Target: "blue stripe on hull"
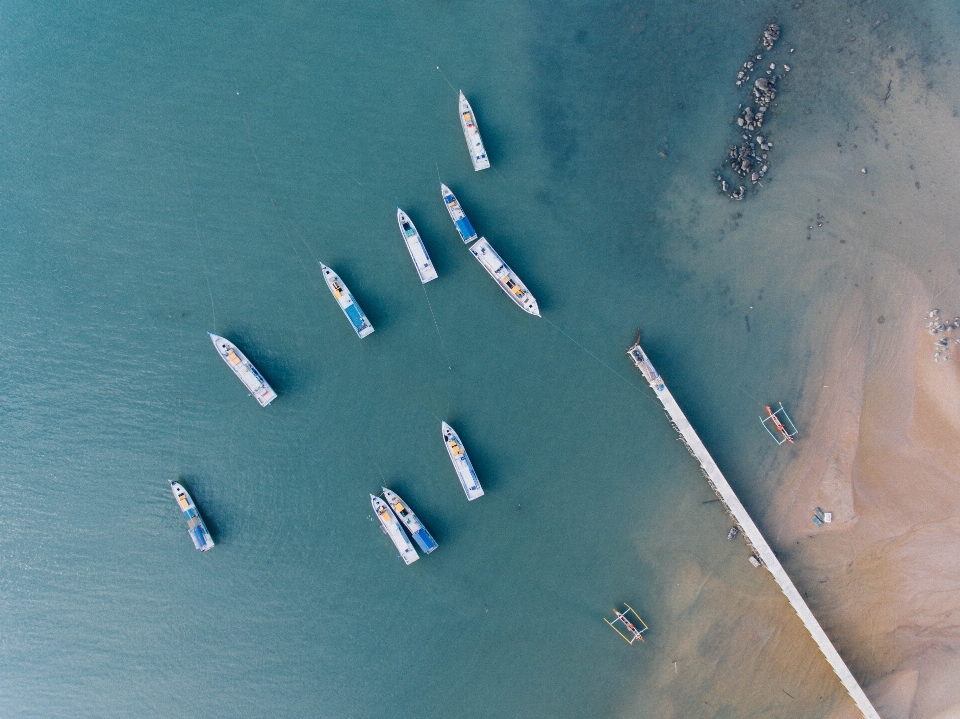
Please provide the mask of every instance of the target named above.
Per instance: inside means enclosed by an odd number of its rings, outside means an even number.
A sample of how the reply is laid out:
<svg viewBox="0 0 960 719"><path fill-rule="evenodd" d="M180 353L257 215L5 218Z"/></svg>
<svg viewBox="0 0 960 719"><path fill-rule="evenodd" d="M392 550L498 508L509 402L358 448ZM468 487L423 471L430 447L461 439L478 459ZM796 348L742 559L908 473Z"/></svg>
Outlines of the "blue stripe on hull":
<svg viewBox="0 0 960 719"><path fill-rule="evenodd" d="M477 237L477 234L468 219L465 217L456 221L455 224L462 239L465 242Z"/></svg>
<svg viewBox="0 0 960 719"><path fill-rule="evenodd" d="M190 530L196 549L203 549L208 543L208 535L200 525Z"/></svg>
<svg viewBox="0 0 960 719"><path fill-rule="evenodd" d="M421 529L411 535L424 553L428 554L435 550L438 546L436 542L425 528L421 527Z"/></svg>

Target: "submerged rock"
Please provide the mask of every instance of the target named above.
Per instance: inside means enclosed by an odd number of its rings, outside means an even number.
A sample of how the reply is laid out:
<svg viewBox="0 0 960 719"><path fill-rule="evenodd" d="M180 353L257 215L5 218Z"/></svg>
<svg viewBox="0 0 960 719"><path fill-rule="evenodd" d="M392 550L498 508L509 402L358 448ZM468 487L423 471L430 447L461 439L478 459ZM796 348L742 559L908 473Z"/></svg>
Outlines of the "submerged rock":
<svg viewBox="0 0 960 719"><path fill-rule="evenodd" d="M780 36L780 27L774 23L770 23L765 29L760 42L765 50L769 50L773 49L774 45Z"/></svg>

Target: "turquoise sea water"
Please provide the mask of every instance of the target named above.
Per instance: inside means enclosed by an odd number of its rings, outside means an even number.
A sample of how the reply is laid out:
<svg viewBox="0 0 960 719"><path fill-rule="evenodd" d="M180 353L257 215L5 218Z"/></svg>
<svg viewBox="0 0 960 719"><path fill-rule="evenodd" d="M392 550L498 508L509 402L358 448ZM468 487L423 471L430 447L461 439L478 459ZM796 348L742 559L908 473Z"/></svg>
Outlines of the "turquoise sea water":
<svg viewBox="0 0 960 719"><path fill-rule="evenodd" d="M6 378L0 493L0 716L121 716L523 717L663 716L666 691L651 678L678 658L667 642L674 568L693 556L720 581L777 599L775 588L747 565L743 544L722 542L729 525L695 467L624 352L642 325L647 349L706 441L753 507L770 491L757 476L772 463L771 444L758 426L756 402L797 397L808 356L790 355L798 316L814 302L805 279L792 273L809 255L764 253L763 195L741 207L715 196L711 176L725 149L738 100L730 81L767 20L789 9L772 3L350 3L334 0L323 4L4 3L0 8L0 133L5 171L0 181L2 362ZM471 219L536 294L544 319L531 318L509 302L462 246L439 198L439 177L456 192ZM412 504L440 544L438 552L406 568L372 518L368 496L388 484ZM281 396L261 410L217 357L205 332L229 337L254 361ZM441 445L440 419L453 423L469 450L487 495L468 505ZM317 261L329 264L348 283L377 330L359 342L324 287ZM193 549L167 483L178 475L191 491L218 545L204 556ZM472 100L495 171L473 173L455 113L458 87ZM441 278L421 289L395 224L398 203L417 224ZM600 619L625 600L652 626L646 646L626 647ZM715 699L700 677L669 693L714 717L737 711L737 698ZM685 224L693 212L711 215L726 233L697 237ZM779 693L777 673L760 671L751 681L760 693ZM675 202L680 185L700 203L689 211ZM817 67L818 57L799 51L795 65ZM750 706L755 717L787 714Z"/></svg>

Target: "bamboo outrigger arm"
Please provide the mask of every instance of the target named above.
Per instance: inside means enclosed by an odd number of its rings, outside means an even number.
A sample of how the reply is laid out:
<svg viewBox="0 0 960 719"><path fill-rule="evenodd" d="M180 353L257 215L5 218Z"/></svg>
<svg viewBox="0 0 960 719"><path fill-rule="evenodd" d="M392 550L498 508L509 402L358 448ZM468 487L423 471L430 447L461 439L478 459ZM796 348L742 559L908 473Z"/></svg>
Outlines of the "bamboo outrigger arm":
<svg viewBox="0 0 960 719"><path fill-rule="evenodd" d="M624 603L626 610L622 612L614 608L615 619L611 622L604 617L604 621L626 641L631 645L637 640L645 642L641 634L649 628L630 605ZM633 614L637 621L643 628L639 630L627 617L628 612ZM629 637L621 631L615 624L620 621L630 633Z"/></svg>

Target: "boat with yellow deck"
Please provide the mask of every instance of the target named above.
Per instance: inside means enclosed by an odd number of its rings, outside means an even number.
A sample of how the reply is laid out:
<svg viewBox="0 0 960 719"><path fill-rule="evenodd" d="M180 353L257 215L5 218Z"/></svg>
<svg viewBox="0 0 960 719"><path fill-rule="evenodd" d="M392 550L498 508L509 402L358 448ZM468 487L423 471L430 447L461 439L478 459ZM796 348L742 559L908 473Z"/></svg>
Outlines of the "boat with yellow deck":
<svg viewBox="0 0 960 719"><path fill-rule="evenodd" d="M170 483L173 494L182 513L187 522L188 532L196 548L201 551L207 551L215 546L211 536L204 523L189 492L178 482L171 480Z"/></svg>
<svg viewBox="0 0 960 719"><path fill-rule="evenodd" d="M425 554L429 554L438 548L438 544L413 511L398 495L386 487L382 487L383 497L398 518Z"/></svg>
<svg viewBox="0 0 960 719"><path fill-rule="evenodd" d="M472 107L461 90L459 96L459 107L461 123L468 148L475 171L489 168L491 165L483 144Z"/></svg>
<svg viewBox="0 0 960 719"><path fill-rule="evenodd" d="M493 248L486 238L482 237L469 248L469 249L488 273L508 296L520 307L528 313L539 317L540 313L536 299L524 284Z"/></svg>
<svg viewBox="0 0 960 719"><path fill-rule="evenodd" d="M397 518L387 504L379 497L370 494L371 503L379 521L383 532L389 537L399 552L402 559L408 565L418 560L419 556L401 527Z"/></svg>
<svg viewBox="0 0 960 719"><path fill-rule="evenodd" d="M211 339L218 353L221 357L261 406L265 407L271 403L277 396L276 392L270 386L257 369L234 344L222 337L208 332Z"/></svg>
<svg viewBox="0 0 960 719"><path fill-rule="evenodd" d="M374 332L374 329L352 294L340 278L332 269L320 262L319 264L322 270L324 279L336 302L350 322L357 334L361 339Z"/></svg>
<svg viewBox="0 0 960 719"><path fill-rule="evenodd" d="M446 422L442 421L442 434L446 450L467 497L471 501L483 495L484 492L480 484L475 470L458 435Z"/></svg>

